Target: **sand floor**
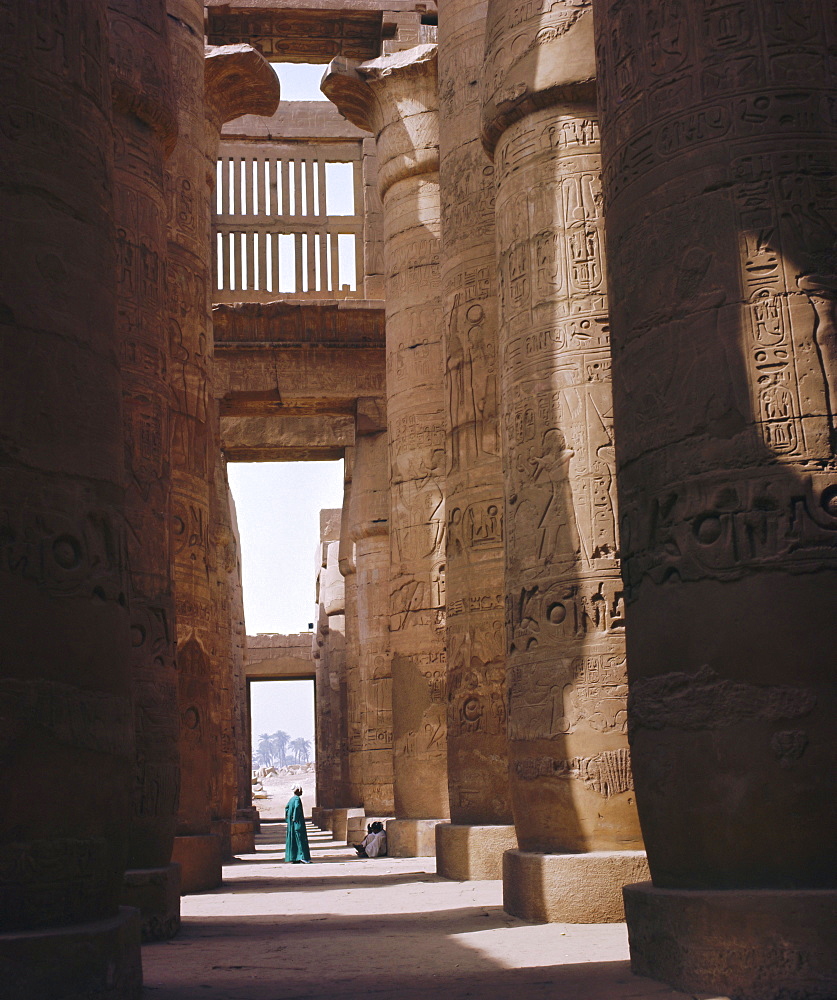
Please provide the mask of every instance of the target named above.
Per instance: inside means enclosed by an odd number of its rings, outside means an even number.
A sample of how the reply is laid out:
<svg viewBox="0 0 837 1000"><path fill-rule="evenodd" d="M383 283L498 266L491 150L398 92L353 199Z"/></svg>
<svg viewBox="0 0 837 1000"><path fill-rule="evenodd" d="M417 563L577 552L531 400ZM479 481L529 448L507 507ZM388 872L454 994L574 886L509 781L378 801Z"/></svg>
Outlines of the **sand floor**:
<svg viewBox="0 0 837 1000"><path fill-rule="evenodd" d="M434 858L357 860L352 850L309 824L312 865L283 864L284 824L264 823L255 852L224 868L224 884L219 889L182 898L183 928L176 939L142 948L147 1000L312 1000L322 998L413 1000L436 997L454 1000L683 1000L687 995L629 973L626 925L530 924L503 913L501 882L453 882L436 876Z"/></svg>

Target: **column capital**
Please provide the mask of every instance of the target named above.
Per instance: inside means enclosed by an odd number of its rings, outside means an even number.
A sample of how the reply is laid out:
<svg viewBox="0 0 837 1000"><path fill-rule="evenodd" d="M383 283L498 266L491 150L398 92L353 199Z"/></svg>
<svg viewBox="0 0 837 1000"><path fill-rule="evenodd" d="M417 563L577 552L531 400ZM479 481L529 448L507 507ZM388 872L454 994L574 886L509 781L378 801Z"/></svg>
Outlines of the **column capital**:
<svg viewBox="0 0 837 1000"><path fill-rule="evenodd" d="M375 135L378 141L379 170L377 183L382 197L396 181L438 170L439 159L437 68L437 45L425 44L364 62L339 57L330 62L320 88L347 119L360 128Z"/></svg>
<svg viewBox="0 0 837 1000"><path fill-rule="evenodd" d="M595 49L593 27L592 0L559 0L548 5L532 5L532 15L519 21L520 5L513 0L489 0L488 9L482 95L482 141L488 155L492 157L499 138L510 125L539 109L554 106L559 112L596 115Z"/></svg>
<svg viewBox="0 0 837 1000"><path fill-rule="evenodd" d="M245 44L219 46L205 45L204 76L205 104L207 119L219 132L223 124L245 114L263 115L268 116L275 112L280 100L280 86L278 78L268 62L253 46Z"/></svg>

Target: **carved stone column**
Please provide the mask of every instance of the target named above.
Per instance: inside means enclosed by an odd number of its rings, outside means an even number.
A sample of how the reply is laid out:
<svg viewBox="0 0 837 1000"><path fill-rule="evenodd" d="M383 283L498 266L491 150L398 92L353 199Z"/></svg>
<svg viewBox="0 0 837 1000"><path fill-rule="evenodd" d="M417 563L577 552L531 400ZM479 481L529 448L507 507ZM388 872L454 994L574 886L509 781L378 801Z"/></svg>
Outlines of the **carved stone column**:
<svg viewBox="0 0 837 1000"><path fill-rule="evenodd" d="M2 466L0 477L0 715L2 719L2 816L0 824L0 990L10 1000L101 995L107 986L115 1000L135 1000L141 992L139 912L118 907L127 857L135 758L132 720L121 391L115 309L111 95L108 67L107 3L93 0L84 4L7 4L2 15L4 123L0 131L2 238L0 242L0 414ZM32 793L33 774L57 774L48 800Z"/></svg>
<svg viewBox="0 0 837 1000"><path fill-rule="evenodd" d="M627 742L624 619L618 550L607 302L604 269L599 141L596 117L592 17L589 1L563 0L522 20L510 0L489 0L484 87L483 134L497 171L496 221L500 275L502 404L506 503L506 570L510 760L514 818L521 850L505 854L504 908L531 919L577 922L622 921L621 887L647 872L636 811Z"/></svg>
<svg viewBox="0 0 837 1000"><path fill-rule="evenodd" d="M236 560L230 557L230 546L233 540L225 460L220 451L220 426L218 404L213 395L209 422L213 438L212 453L214 464L209 512L209 531L210 545L208 561L212 634L211 658L213 679L212 692L214 703L212 713L216 747L212 778L212 832L220 835L222 859L232 858L235 844L240 848L248 846L245 823L237 817L238 801L236 767L238 735L235 728L236 704L236 629L233 612L236 589L241 584L234 575ZM243 114L270 115L277 109L280 94L278 78L263 56L250 45L206 46L204 67L205 133L204 152L208 195L214 189L217 154L223 124Z"/></svg>
<svg viewBox="0 0 837 1000"><path fill-rule="evenodd" d="M390 638L392 657L395 820L387 824L390 853L399 856L432 855L435 851L434 826L448 816L446 726L446 682L444 572L444 468L445 414L438 254L439 246L438 131L435 45L422 45L360 64L338 59L332 62L322 84L322 89L350 121L377 136L379 167L378 180L383 206L386 278L387 400L391 505L390 538L391 585Z"/></svg>
<svg viewBox="0 0 837 1000"><path fill-rule="evenodd" d="M392 709L392 680L389 641L389 479L385 406L380 399L358 399L355 423L355 440L352 485L347 528L354 547L356 591L357 670L360 713L350 750L352 759L356 758L361 782L361 800L368 818L383 819L394 815Z"/></svg>
<svg viewBox="0 0 837 1000"><path fill-rule="evenodd" d="M218 672L230 673L229 630L217 630L213 613L216 608L212 519L216 457L219 447L218 415L212 388L210 204L218 137L222 123L246 111L269 113L278 103L278 82L262 57L248 46L209 47L204 72L203 5L192 0L169 0L168 6L179 123L179 139L167 166L167 190L169 217L169 309L174 407L172 417L173 549L178 639L178 696L181 719L181 799L174 859L182 863L183 890L192 891L217 885L221 878L220 839L210 832L212 819L221 819L216 764L230 755L221 753L221 705L215 690L230 688L219 681ZM231 705L226 697L222 711L226 719Z"/></svg>
<svg viewBox="0 0 837 1000"><path fill-rule="evenodd" d="M144 941L173 937L180 925L180 869L171 859L177 813L180 776L175 659L175 619L169 544L171 474L169 454L170 368L165 313L166 218L162 162L176 141L177 128L169 69L168 31L164 0L139 6L112 1L109 5L111 84L114 106L114 219L117 241L117 335L120 344L126 472L126 506L132 658L132 677L136 751L130 849L122 902L141 909Z"/></svg>
<svg viewBox="0 0 837 1000"><path fill-rule="evenodd" d="M448 433L446 491L447 517L448 783L452 823L437 826L437 872L453 879L502 878L502 852L518 847L511 812L508 770L504 616L503 485L500 451L497 276L495 259L494 169L480 142L480 77L484 58L485 2L445 0L439 4L440 183L442 210L441 278L443 287Z"/></svg>
<svg viewBox="0 0 837 1000"><path fill-rule="evenodd" d="M762 1000L835 996L837 981L833 935L835 902L834 676L837 576L837 484L834 343L837 130L833 86L837 9L827 4L743 1L733 5L602 0L596 10L613 314L613 356L618 470L629 622L630 719L637 797L653 883L625 889L633 968L684 989Z"/></svg>

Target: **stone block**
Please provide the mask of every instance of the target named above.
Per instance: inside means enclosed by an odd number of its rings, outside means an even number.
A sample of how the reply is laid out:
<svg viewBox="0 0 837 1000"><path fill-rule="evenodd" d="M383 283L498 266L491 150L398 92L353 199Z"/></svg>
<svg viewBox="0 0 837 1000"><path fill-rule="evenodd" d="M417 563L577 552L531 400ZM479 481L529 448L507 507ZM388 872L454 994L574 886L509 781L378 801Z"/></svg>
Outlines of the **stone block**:
<svg viewBox="0 0 837 1000"><path fill-rule="evenodd" d="M330 822L333 839L339 841L347 841L347 829L348 819L357 817L364 818L366 814L362 808L340 808L331 810Z"/></svg>
<svg viewBox="0 0 837 1000"><path fill-rule="evenodd" d="M123 905L133 907L140 911L142 941L147 942L171 939L176 935L180 927L181 870L179 864L172 863L166 866L154 868L130 869L125 872L121 901Z"/></svg>
<svg viewBox="0 0 837 1000"><path fill-rule="evenodd" d="M498 880L503 878L503 860L504 852L517 849L517 836L513 825L472 825L439 823L435 829L437 868L437 874L447 878L460 881L473 880Z"/></svg>
<svg viewBox="0 0 837 1000"><path fill-rule="evenodd" d="M663 981L680 991L717 993L738 1000L832 1000L837 994L837 949L834 942L837 923L837 890L687 890L657 889L649 882L624 886L625 909L628 922L632 972Z"/></svg>
<svg viewBox="0 0 837 1000"><path fill-rule="evenodd" d="M386 825L388 852L390 857L435 857L436 845L435 827L440 824L449 822L444 819L397 819L388 821Z"/></svg>
<svg viewBox="0 0 837 1000"><path fill-rule="evenodd" d="M141 918L138 909L122 906L116 916L104 920L36 931L0 933L0 978L3 1000L134 1000L139 1000L142 993L142 972L140 952Z"/></svg>
<svg viewBox="0 0 837 1000"><path fill-rule="evenodd" d="M529 920L548 922L585 923L618 923L625 919L621 889L649 871L646 856L642 851L607 851L578 854L548 854L510 850L505 853L503 860L503 908L507 913Z"/></svg>
<svg viewBox="0 0 837 1000"><path fill-rule="evenodd" d="M215 888L222 883L221 838L214 834L207 835L181 836L175 838L172 859L181 865L181 894L187 894Z"/></svg>
<svg viewBox="0 0 837 1000"><path fill-rule="evenodd" d="M365 814L362 816L352 816L347 821L347 843L358 843L365 837L367 826L371 823L378 821L382 822L385 826L394 817Z"/></svg>

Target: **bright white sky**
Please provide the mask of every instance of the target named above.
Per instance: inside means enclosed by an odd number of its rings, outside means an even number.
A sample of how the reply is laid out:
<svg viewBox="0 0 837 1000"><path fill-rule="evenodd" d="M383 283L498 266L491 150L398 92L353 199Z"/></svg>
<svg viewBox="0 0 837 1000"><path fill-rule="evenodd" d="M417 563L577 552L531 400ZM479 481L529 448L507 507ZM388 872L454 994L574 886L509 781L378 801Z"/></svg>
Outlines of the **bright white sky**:
<svg viewBox="0 0 837 1000"><path fill-rule="evenodd" d="M235 501L242 548L243 595L247 633L270 632L289 634L308 631L308 624L314 621L316 555L319 539L319 510L342 507L343 491L343 461L272 463L229 463L228 474ZM279 681L251 684L252 735L255 744L260 733L283 730L292 736L314 740L313 682L307 681Z"/></svg>
<svg viewBox="0 0 837 1000"><path fill-rule="evenodd" d="M280 81L281 100L286 101L314 100L323 101L328 100L320 89L320 82L327 68L327 64L311 64L271 63Z"/></svg>

